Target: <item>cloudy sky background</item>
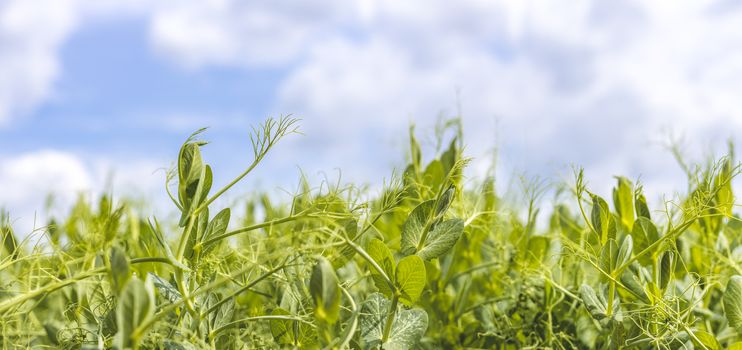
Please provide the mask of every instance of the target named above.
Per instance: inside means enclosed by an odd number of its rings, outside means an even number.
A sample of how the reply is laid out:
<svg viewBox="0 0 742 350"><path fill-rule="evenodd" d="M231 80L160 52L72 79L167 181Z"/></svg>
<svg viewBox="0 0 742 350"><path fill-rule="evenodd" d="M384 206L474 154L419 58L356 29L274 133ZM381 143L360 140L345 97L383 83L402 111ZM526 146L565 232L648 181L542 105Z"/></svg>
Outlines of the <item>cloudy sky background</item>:
<svg viewBox="0 0 742 350"><path fill-rule="evenodd" d="M250 162L248 128L268 117L291 113L302 119L303 136L292 137L275 149L261 169L232 196L256 189L294 188L300 169L315 179L342 168L344 180L376 184L403 164L407 126L414 121L421 133L430 135L438 115L452 116L461 105L469 155L476 157L471 176L484 173L494 147L499 149L498 173L505 187L511 174L523 172L557 180L570 178L570 164L584 165L593 188L606 196L616 174L639 178L654 195L683 189L683 175L664 145L671 137L682 138L686 153L694 159L723 150L725 141L742 133L742 5L736 1L375 1L231 1L0 0L0 203L10 210L19 230L29 230L35 214L42 218L46 193L55 193L58 208L69 204L79 191L101 192L112 179L114 190L143 196L164 204L163 169L171 164L182 141L196 128L209 125L205 155L215 168L217 183L224 183Z"/></svg>

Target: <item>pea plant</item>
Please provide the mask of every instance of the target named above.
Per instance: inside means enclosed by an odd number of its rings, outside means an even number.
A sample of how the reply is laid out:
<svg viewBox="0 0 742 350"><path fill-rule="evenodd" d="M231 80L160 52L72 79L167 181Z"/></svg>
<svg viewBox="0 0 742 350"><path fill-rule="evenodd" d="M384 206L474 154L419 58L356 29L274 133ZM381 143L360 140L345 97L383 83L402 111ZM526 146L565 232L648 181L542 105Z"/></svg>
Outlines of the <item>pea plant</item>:
<svg viewBox="0 0 742 350"><path fill-rule="evenodd" d="M242 172L227 183L215 188L213 170L202 156L204 130L198 130L184 141L171 170L167 172L165 191L177 215L150 214L130 198L104 194L94 202L82 196L65 217L50 219L46 226L31 233L16 234L9 212L0 211L0 342L4 349L420 349L742 349L742 228L733 191L733 181L741 172L733 154L695 166L680 160L689 184L686 191L660 201L647 196L640 182L619 175L609 196L591 191L583 170L576 167L572 182L551 184L541 179L523 179L520 185L498 193L494 175L478 179L465 177L464 139L460 119L440 122L426 148L422 146L413 127L409 131L409 147L404 171L387 179L376 193L365 187L326 180L315 186L302 177L295 192L284 202L262 192L251 192L229 206L221 197L251 174L283 138L299 132L297 120L286 117L267 120L249 133L253 151Z"/></svg>

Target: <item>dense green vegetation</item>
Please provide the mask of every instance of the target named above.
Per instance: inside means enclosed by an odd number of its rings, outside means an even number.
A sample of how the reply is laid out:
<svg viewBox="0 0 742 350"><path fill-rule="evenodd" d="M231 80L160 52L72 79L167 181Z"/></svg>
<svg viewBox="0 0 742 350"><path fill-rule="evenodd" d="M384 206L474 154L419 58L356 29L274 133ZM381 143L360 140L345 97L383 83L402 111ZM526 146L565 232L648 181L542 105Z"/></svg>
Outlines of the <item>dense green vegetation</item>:
<svg viewBox="0 0 742 350"><path fill-rule="evenodd" d="M621 176L608 200L590 191L579 168L570 184L556 185L548 192L557 194L552 213L539 212L546 190L540 181L526 182L521 191L525 205L496 194L493 178L465 179L462 172L466 166L460 122L452 121L441 128L438 154L424 156L411 128L408 163L402 175L388 179L378 195L350 186L325 183L315 188L305 181L289 203L277 203L264 195L250 195L236 207L218 208L214 201L252 171L280 139L296 131L296 120L285 118L267 121L252 132L253 159L244 172L222 188L214 187L212 169L201 157L200 131L184 142L167 182L168 193L180 214L172 223L156 219L157 213L138 214L125 200L103 196L95 205L81 200L66 218L55 218L42 232L41 244L31 244L33 236L14 235L8 217L3 217L0 264L0 342L6 349L149 349L368 348L403 349L475 348L498 349L544 348L561 349L699 349L742 348L742 258L742 225L736 215L731 183L741 170L731 155L698 167L687 167L688 194L665 203L648 203L639 184Z"/></svg>

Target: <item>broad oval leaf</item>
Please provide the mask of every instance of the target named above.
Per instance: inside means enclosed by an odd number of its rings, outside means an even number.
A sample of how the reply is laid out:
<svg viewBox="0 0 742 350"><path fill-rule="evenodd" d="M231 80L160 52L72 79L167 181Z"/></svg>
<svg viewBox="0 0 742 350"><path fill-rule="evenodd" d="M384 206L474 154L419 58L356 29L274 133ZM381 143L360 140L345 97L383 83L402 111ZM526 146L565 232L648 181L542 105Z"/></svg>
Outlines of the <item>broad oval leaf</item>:
<svg viewBox="0 0 742 350"><path fill-rule="evenodd" d="M631 231L631 235L633 239L635 253L639 253L657 241L660 237L658 230L652 221L648 218L641 216L636 218ZM651 255L646 254L639 259L644 265L651 263Z"/></svg>
<svg viewBox="0 0 742 350"><path fill-rule="evenodd" d="M270 319L270 329L273 336L277 343L282 344L295 344L296 336L293 325L293 321L289 320L281 319ZM271 315L276 316L286 316L290 315L290 312L284 309L279 307L274 309L271 313Z"/></svg>
<svg viewBox="0 0 742 350"><path fill-rule="evenodd" d="M464 231L464 221L460 219L451 219L439 223L427 236L422 248L416 254L425 260L429 260L437 258L446 253L454 246Z"/></svg>
<svg viewBox="0 0 742 350"><path fill-rule="evenodd" d="M339 316L340 308L340 293L337 277L331 263L323 257L320 257L313 269L310 281L310 292L315 303L315 315L318 320L332 324L336 322Z"/></svg>
<svg viewBox="0 0 742 350"><path fill-rule="evenodd" d="M111 248L110 263L110 268L109 272L114 290L119 294L130 278L131 274L129 263L129 260L122 248L115 246Z"/></svg>
<svg viewBox="0 0 742 350"><path fill-rule="evenodd" d="M418 255L411 255L400 260L397 266L395 276L395 283L400 293L401 293L400 300L407 305L412 305L418 300L426 284L426 270L424 261Z"/></svg>
<svg viewBox="0 0 742 350"><path fill-rule="evenodd" d="M390 280L394 280L395 264L391 252L383 242L377 239L371 239L366 250L371 257L381 268ZM375 285L380 292L388 297L391 297L393 292L386 279L374 269L371 269L371 276Z"/></svg>
<svg viewBox="0 0 742 350"><path fill-rule="evenodd" d="M636 218L643 217L651 220L651 215L645 197L640 191L635 194L635 199L634 201L636 214Z"/></svg>
<svg viewBox="0 0 742 350"><path fill-rule="evenodd" d="M642 278L641 271L642 267L635 261L627 268L622 272L620 280L624 287L635 297L645 302L649 302L646 292L644 288L645 282Z"/></svg>
<svg viewBox="0 0 742 350"><path fill-rule="evenodd" d="M634 213L634 194L632 182L624 177L617 177L618 182L617 186L613 189L613 199L615 207L622 224L627 228L632 228L635 216Z"/></svg>
<svg viewBox="0 0 742 350"><path fill-rule="evenodd" d="M612 274L617 267L616 263L619 255L619 247L614 239L609 239L606 244L602 247L601 251L601 255L600 266L603 271L608 274Z"/></svg>
<svg viewBox="0 0 742 350"><path fill-rule="evenodd" d="M226 233L229 223L231 215L230 208L225 208L215 215L213 219L209 222L207 227L206 227L204 236L201 240L202 243L213 237L219 236ZM216 247L218 243L212 243L204 246L203 249L202 255L206 255L210 252Z"/></svg>
<svg viewBox="0 0 742 350"><path fill-rule="evenodd" d="M412 349L417 344L424 334L427 329L428 321L427 313L421 309L406 309L398 307L392 322L392 326L387 340L383 345L383 349ZM365 344L364 349L372 349L379 348L382 344L383 333L385 325L391 306L391 302L379 293L373 293L362 303L360 318L360 335Z"/></svg>
<svg viewBox="0 0 742 350"><path fill-rule="evenodd" d="M615 264L616 268L626 263L630 260L632 254L633 248L633 240L631 236L627 235L624 239L619 249Z"/></svg>
<svg viewBox="0 0 742 350"><path fill-rule="evenodd" d="M601 244L605 244L611 238L615 239L616 233L616 223L606 201L597 195L592 195L592 199L591 222L599 237Z"/></svg>
<svg viewBox="0 0 742 350"><path fill-rule="evenodd" d="M160 296L166 299L169 303L174 303L182 299L182 297L176 286L165 280L157 275L153 273L148 273L148 277L153 281L153 284Z"/></svg>
<svg viewBox="0 0 742 350"><path fill-rule="evenodd" d="M435 218L441 218L445 213L448 209L453 201L455 193L455 187L451 184L446 191L442 193L442 194L438 200L438 202L435 213Z"/></svg>
<svg viewBox="0 0 742 350"><path fill-rule="evenodd" d="M720 350L721 346L718 341L714 335L708 332L698 330L700 331L694 331L695 338L699 341L697 342L701 344L707 349L710 350Z"/></svg>
<svg viewBox="0 0 742 350"><path fill-rule="evenodd" d="M423 180L425 184L435 191L442 185L444 180L445 180L446 174L443 164L438 160L432 160L426 167L423 173Z"/></svg>
<svg viewBox="0 0 742 350"><path fill-rule="evenodd" d="M534 235L529 238L527 244L527 249L522 249L524 250L525 260L530 263L530 265L535 267L541 264L543 258L547 255L547 251L550 245L550 242L548 238L544 236L538 236Z"/></svg>
<svg viewBox="0 0 742 350"><path fill-rule="evenodd" d="M400 251L404 254L411 254L415 252L426 228L429 230L428 223L433 217L433 211L435 207L435 200L429 200L420 204L412 210L405 222L403 228L400 246Z"/></svg>
<svg viewBox="0 0 742 350"><path fill-rule="evenodd" d="M137 328L153 317L156 308L153 288L150 282L146 283L140 279L132 278L124 287L118 299L118 304L116 310L116 322L118 330L114 341L118 349L122 350L138 346L138 337L134 334Z"/></svg>
<svg viewBox="0 0 742 350"><path fill-rule="evenodd" d="M738 275L734 275L728 283L723 296L723 301L724 313L729 324L729 326L736 330L738 335L742 336L742 276Z"/></svg>
<svg viewBox="0 0 742 350"><path fill-rule="evenodd" d="M607 317L607 309L605 300L597 295L594 289L588 285L584 284L580 287L580 296L586 308L590 314L595 320L600 321Z"/></svg>
<svg viewBox="0 0 742 350"><path fill-rule="evenodd" d="M415 308L407 310L400 310L394 319L388 340L384 344L384 349L395 350L401 350L412 349L425 333L428 325L428 315L423 309Z"/></svg>

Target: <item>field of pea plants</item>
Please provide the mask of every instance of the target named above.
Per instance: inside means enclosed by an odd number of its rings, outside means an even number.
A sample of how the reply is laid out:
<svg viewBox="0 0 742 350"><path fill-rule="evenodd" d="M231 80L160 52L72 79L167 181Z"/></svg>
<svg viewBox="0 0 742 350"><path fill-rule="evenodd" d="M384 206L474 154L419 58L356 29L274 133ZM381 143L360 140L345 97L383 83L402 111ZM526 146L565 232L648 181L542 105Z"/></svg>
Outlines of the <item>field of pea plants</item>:
<svg viewBox="0 0 742 350"><path fill-rule="evenodd" d="M464 349L742 349L742 223L737 215L732 183L741 170L732 154L697 165L684 165L688 186L680 195L667 194L665 203L652 203L637 180L617 176L611 195L594 194L577 166L571 179L548 189L539 181L524 181L518 201L497 192L494 178L472 179L464 176L468 162L460 120L445 124L447 134L434 154L424 154L411 127L404 171L380 180L374 192L359 186L304 182L289 201L279 202L266 194L251 194L232 207L219 207L220 198L239 182L250 182L251 172L267 157L291 157L272 150L276 144L300 130L296 119L269 119L254 128L249 139L254 153L236 156L235 162L248 159L243 172L227 184L214 183L213 170L201 153L209 132L198 131L185 140L168 174L165 188L179 217L156 212L142 213L123 194L103 196L91 203L82 198L65 217L55 217L34 234L13 233L11 217L0 218L0 343L4 349ZM545 192L556 198L548 211L539 209L546 201Z"/></svg>

